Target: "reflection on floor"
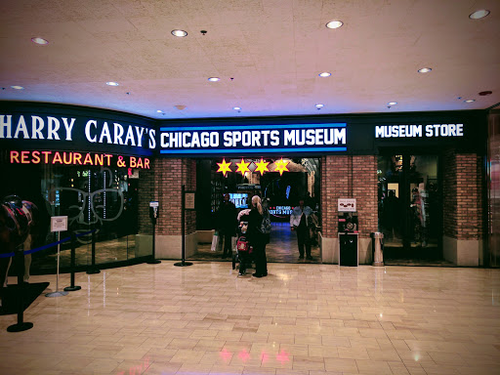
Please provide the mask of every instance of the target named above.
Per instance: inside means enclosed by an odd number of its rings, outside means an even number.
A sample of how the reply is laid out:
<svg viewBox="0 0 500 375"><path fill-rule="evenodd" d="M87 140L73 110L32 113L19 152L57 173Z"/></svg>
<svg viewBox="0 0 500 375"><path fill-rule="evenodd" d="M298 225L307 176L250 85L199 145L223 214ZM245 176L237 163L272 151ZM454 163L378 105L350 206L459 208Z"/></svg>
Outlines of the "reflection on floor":
<svg viewBox="0 0 500 375"><path fill-rule="evenodd" d="M135 258L135 235L130 235L108 241L96 242L95 259L96 264L104 264L129 260ZM57 248L55 247L33 254L32 269L34 273L47 271L56 269L57 259ZM86 266L92 264L92 252L91 243L87 244L77 243L75 251L75 264L78 266ZM71 250L66 248L60 251L60 269L69 269L71 260Z"/></svg>
<svg viewBox="0 0 500 375"><path fill-rule="evenodd" d="M271 235L271 241L266 247L266 252L269 263L294 263L299 262L298 258L299 256L296 234L290 230L289 223L273 223ZM130 235L107 241L101 241L96 243L96 248L95 261L97 265L107 264L115 262L130 260L135 258L135 235ZM57 256L57 248L54 247L34 255L31 269L34 274L41 273L56 272ZM222 259L222 250L214 252L210 250L211 244L199 244L197 253L187 259L191 261L200 261L204 260L209 261L230 261L230 259ZM78 243L75 253L76 261L76 266L87 266L92 264L91 254L92 254L91 244L86 244ZM68 270L70 266L71 251L67 248L60 251L60 266L61 270ZM303 263L320 263L320 251L318 246L312 246L312 252L313 260L300 260Z"/></svg>
<svg viewBox="0 0 500 375"><path fill-rule="evenodd" d="M173 261L163 261L156 265L144 264L106 270L94 275L76 274L76 284L83 289L58 298L38 297L25 312L24 321L33 323L34 327L26 332L10 333L5 330L17 320L16 315L0 316L0 374L17 375L84 375L95 374L118 375L144 374L151 375L241 375L454 374L484 375L497 374L500 367L500 269L471 268L375 267L369 266L349 267L321 264L271 264L266 278L239 277L223 262L195 262L191 267L175 267ZM55 275L33 276L32 282L51 282L46 292L55 290ZM69 274L61 274L59 284L62 288L70 284Z"/></svg>
<svg viewBox="0 0 500 375"><path fill-rule="evenodd" d="M268 262L273 263L294 263L298 262L315 263L320 263L320 250L318 245L312 247L311 252L313 260L298 260L299 254L296 233L291 231L290 226L288 222L278 223L280 222L273 222L270 237L270 242L266 247L266 253ZM222 250L220 249L214 253L210 249L212 244L198 244L198 253L190 257L189 260L206 260L210 261L217 260L222 260Z"/></svg>

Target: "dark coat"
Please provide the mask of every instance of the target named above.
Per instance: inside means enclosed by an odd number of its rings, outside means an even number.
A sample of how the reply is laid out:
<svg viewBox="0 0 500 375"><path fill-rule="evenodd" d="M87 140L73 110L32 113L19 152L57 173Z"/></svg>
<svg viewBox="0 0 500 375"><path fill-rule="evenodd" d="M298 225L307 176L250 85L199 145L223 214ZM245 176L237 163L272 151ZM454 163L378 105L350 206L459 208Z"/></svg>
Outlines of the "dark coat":
<svg viewBox="0 0 500 375"><path fill-rule="evenodd" d="M232 202L228 201L222 203L219 208L216 215L216 228L221 234L230 235L235 235L237 227L237 210L235 206Z"/></svg>
<svg viewBox="0 0 500 375"><path fill-rule="evenodd" d="M256 208L254 208L250 211L248 223L247 237L251 245L255 247L260 247L266 245L268 242L268 235L262 233L260 229L262 223L263 217Z"/></svg>

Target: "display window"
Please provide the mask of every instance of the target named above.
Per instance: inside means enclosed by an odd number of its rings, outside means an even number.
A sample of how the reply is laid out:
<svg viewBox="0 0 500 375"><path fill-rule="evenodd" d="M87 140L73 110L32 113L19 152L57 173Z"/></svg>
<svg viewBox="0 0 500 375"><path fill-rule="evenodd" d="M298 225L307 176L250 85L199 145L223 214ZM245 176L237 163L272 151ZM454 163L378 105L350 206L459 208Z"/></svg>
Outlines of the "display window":
<svg viewBox="0 0 500 375"><path fill-rule="evenodd" d="M394 153L378 156L378 197L379 229L384 235L384 257L387 261L412 260L419 261L423 260L434 261L440 261L443 257L441 244L442 232L442 213L441 184L439 174L439 156L427 154Z"/></svg>
<svg viewBox="0 0 500 375"><path fill-rule="evenodd" d="M92 261L92 241L95 241L95 264L100 265L132 260L136 257L135 246L135 236L138 232L139 224L138 208L140 171L132 168L120 168L115 165L65 165L48 163L28 164L8 163L10 153L4 151L2 167L6 177L0 189L0 196L17 195L22 199L32 201L38 208L39 214L37 225L40 230L34 248L40 247L58 242L57 232L50 232L50 217L66 216L68 221L68 230L61 233L61 238L66 238L73 232L76 236L76 267L88 267ZM57 245L41 251L33 253L32 258L31 273L53 272L56 267ZM71 241L66 241L61 244L60 265L62 271L67 270L70 265L70 257Z"/></svg>

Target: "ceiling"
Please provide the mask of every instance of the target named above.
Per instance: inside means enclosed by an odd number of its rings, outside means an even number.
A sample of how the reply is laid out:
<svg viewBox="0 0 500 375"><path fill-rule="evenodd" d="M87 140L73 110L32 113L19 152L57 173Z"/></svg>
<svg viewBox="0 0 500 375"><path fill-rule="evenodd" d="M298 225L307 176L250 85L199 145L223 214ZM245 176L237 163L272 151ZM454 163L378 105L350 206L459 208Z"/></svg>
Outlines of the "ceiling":
<svg viewBox="0 0 500 375"><path fill-rule="evenodd" d="M190 118L400 112L417 111L487 109L500 102L500 0L494 0L147 0L1 0L0 5L0 99L73 104L116 110L161 119ZM471 20L468 15L479 9L487 9L492 13L480 20ZM333 30L324 27L330 20L341 20L345 25ZM183 29L189 33L185 38L176 37L171 34L172 29ZM30 40L38 36L49 41L48 45L37 45ZM423 75L417 71L428 66L433 70ZM320 72L332 72L329 78L318 77ZM209 82L208 77L220 77L220 82ZM108 81L118 82L119 86L107 86ZM493 91L489 96L478 95L484 91ZM12 89L16 84L25 88L20 90ZM391 100L399 104L389 106Z"/></svg>

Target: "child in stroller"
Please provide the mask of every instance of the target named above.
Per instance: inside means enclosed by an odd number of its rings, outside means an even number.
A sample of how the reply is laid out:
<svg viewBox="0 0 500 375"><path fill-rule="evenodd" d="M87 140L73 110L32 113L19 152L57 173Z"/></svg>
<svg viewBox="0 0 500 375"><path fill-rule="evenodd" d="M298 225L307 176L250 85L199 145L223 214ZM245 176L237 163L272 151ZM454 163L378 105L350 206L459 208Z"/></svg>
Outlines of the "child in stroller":
<svg viewBox="0 0 500 375"><path fill-rule="evenodd" d="M233 256L232 265L232 269L235 270L238 262L239 264L239 271L238 276L244 276L247 268L251 267L252 261L252 248L249 243L246 237L246 234L248 226L248 216L250 212L250 209L244 209L238 214L237 219L239 223L238 230L238 238L236 248L236 252Z"/></svg>

